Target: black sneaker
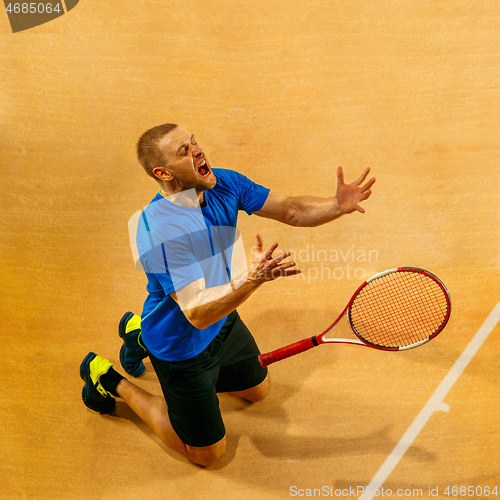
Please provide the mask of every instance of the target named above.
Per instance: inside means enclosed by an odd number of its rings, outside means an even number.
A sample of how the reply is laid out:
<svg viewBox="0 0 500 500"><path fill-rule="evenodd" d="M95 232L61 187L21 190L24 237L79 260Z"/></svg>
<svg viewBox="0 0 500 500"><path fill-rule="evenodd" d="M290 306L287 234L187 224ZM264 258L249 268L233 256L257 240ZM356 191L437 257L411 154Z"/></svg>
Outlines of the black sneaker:
<svg viewBox="0 0 500 500"><path fill-rule="evenodd" d="M82 398L85 405L89 408L97 412L106 414L112 412L116 404L115 398L110 392L106 391L100 382L100 377L108 372L108 371L114 364L90 351L83 361L80 367L80 376L85 383L82 392Z"/></svg>
<svg viewBox="0 0 500 500"><path fill-rule="evenodd" d="M119 326L119 335L124 341L120 351L120 361L123 368L127 373L135 377L142 375L146 369L142 360L147 356L147 352L141 341L141 331L140 327L141 321L141 317L131 312L127 312L120 321Z"/></svg>

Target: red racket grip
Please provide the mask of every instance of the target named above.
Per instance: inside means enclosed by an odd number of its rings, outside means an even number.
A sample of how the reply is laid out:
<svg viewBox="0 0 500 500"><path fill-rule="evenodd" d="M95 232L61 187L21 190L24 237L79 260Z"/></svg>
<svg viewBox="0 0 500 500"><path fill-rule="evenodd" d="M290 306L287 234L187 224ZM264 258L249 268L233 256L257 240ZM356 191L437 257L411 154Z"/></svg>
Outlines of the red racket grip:
<svg viewBox="0 0 500 500"><path fill-rule="evenodd" d="M274 351L265 354L261 354L258 359L261 365L265 367L275 362L279 361L308 350L318 345L319 345L314 337L312 338L308 338L278 349Z"/></svg>

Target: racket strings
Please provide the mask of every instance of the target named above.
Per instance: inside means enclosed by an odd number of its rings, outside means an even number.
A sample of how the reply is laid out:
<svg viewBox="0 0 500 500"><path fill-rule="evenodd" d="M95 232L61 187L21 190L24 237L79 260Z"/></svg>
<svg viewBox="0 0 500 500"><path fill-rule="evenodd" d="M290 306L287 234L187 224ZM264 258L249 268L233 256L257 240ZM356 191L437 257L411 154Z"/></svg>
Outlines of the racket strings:
<svg viewBox="0 0 500 500"><path fill-rule="evenodd" d="M430 276L418 272L400 271L377 278L366 285L358 294L351 305L350 312L350 322L359 335L369 343L385 347L403 347L430 337L440 328L448 313L448 303L447 296L442 287Z"/></svg>

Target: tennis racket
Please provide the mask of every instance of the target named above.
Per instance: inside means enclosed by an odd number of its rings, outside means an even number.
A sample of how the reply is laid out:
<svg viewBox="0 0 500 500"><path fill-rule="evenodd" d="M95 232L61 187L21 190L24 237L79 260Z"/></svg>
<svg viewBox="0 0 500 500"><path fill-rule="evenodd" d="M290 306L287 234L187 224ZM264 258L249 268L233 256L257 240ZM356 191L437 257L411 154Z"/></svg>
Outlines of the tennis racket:
<svg viewBox="0 0 500 500"><path fill-rule="evenodd" d="M401 267L382 272L365 281L356 291L345 308L336 321L320 334L259 356L259 362L263 367L308 350L321 344L332 343L346 343L366 346L382 350L397 351L410 349L422 345L438 335L445 327L449 319L451 311L451 302L449 294L445 286L436 276L422 269L410 267ZM326 338L326 334L336 326L345 314L351 329L357 338L350 339L338 338Z"/></svg>

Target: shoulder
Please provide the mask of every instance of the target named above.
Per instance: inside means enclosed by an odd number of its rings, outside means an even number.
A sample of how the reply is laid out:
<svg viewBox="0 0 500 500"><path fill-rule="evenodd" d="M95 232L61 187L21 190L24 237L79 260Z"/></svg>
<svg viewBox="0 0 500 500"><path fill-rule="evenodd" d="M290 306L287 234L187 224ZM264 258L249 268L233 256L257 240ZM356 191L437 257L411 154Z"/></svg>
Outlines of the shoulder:
<svg viewBox="0 0 500 500"><path fill-rule="evenodd" d="M248 179L244 175L231 169L214 168L213 171L217 178L217 181L221 180L224 183L240 183Z"/></svg>
<svg viewBox="0 0 500 500"><path fill-rule="evenodd" d="M218 181L216 185L213 189L217 189L216 193L220 193L222 197L230 198L234 199L237 204L237 209L246 211L249 215L259 210L263 205L269 193L269 189L257 184L244 175L233 170L217 169L213 171L217 177Z"/></svg>
<svg viewBox="0 0 500 500"><path fill-rule="evenodd" d="M230 189L234 192L241 193L249 189L253 189L257 185L245 175L233 170L225 169L213 169L214 172L217 178L217 183L215 187L216 189L218 183L220 188Z"/></svg>

